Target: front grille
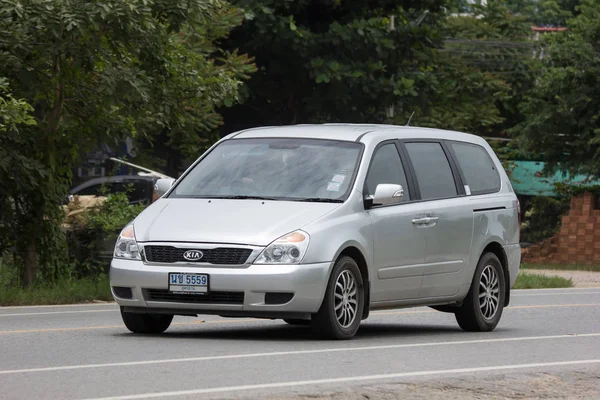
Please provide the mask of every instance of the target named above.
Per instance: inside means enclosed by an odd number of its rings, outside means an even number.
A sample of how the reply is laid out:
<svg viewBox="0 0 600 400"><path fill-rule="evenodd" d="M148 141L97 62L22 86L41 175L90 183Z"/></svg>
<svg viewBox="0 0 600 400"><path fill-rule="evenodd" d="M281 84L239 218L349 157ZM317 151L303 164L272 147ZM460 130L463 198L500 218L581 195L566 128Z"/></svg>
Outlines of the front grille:
<svg viewBox="0 0 600 400"><path fill-rule="evenodd" d="M163 263L190 262L183 257L184 253L189 250L198 250L203 253L203 257L196 262L223 265L240 265L245 264L253 249L237 248L227 248L201 249L179 248L171 246L155 246L151 245L144 247L145 256L147 261L152 262Z"/></svg>
<svg viewBox="0 0 600 400"><path fill-rule="evenodd" d="M212 291L206 294L195 294L173 293L163 289L147 289L145 292L145 297L147 301L170 302L200 304L237 304L242 305L244 302L244 292Z"/></svg>

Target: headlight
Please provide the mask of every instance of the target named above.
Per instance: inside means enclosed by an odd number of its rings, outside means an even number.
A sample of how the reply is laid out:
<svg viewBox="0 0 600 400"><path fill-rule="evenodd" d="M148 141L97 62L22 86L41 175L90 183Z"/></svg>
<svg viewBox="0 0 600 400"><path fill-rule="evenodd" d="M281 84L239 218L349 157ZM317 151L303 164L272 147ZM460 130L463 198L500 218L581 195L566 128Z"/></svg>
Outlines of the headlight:
<svg viewBox="0 0 600 400"><path fill-rule="evenodd" d="M116 258L135 260L141 260L140 251L135 238L134 230L133 225L130 224L123 229L120 234L115 245L114 256Z"/></svg>
<svg viewBox="0 0 600 400"><path fill-rule="evenodd" d="M266 247L258 257L254 263L257 264L296 264L300 263L306 252L309 242L309 235L302 231L295 231L276 240Z"/></svg>

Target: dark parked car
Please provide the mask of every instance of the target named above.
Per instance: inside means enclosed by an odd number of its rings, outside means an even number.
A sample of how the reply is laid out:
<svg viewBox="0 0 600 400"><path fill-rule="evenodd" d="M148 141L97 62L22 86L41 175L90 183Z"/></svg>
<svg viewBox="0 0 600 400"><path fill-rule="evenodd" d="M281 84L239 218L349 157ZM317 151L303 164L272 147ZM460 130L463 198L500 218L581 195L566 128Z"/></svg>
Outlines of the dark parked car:
<svg viewBox="0 0 600 400"><path fill-rule="evenodd" d="M153 200L154 184L158 178L154 176L130 175L118 176L95 178L85 182L75 187L70 190L70 195L90 195L101 196L106 194L110 194L126 192L129 198L130 204L148 203L149 205Z"/></svg>

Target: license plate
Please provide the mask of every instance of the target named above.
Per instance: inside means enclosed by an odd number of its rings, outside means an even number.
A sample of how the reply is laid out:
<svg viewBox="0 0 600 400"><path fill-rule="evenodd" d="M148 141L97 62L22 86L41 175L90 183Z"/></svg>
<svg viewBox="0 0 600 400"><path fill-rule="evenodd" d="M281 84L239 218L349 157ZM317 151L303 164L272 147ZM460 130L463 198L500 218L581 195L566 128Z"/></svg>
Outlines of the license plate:
<svg viewBox="0 0 600 400"><path fill-rule="evenodd" d="M182 273L169 273L168 279L169 281L169 291L179 293L204 294L208 293L208 275L204 274Z"/></svg>

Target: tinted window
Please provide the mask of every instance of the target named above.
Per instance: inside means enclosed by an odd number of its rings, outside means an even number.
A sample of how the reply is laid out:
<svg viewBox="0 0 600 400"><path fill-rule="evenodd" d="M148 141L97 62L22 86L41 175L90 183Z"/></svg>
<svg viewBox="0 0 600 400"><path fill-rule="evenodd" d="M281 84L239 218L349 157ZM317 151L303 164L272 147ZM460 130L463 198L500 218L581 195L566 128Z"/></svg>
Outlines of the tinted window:
<svg viewBox="0 0 600 400"><path fill-rule="evenodd" d="M466 143L452 143L451 146L456 156L459 166L472 194L477 194L495 192L500 189L500 177L489 155L485 149L480 146Z"/></svg>
<svg viewBox="0 0 600 400"><path fill-rule="evenodd" d="M442 147L440 143L407 143L406 147L414 167L417 180L423 200L431 199L452 197L457 195L457 191L450 165Z"/></svg>
<svg viewBox="0 0 600 400"><path fill-rule="evenodd" d="M396 146L391 143L381 146L376 152L373 157L366 181L367 193L373 195L378 184L400 184L404 189L404 194L403 201L410 199L409 196L405 173Z"/></svg>

